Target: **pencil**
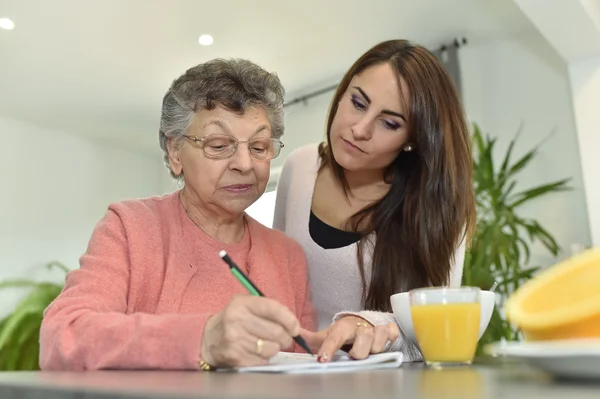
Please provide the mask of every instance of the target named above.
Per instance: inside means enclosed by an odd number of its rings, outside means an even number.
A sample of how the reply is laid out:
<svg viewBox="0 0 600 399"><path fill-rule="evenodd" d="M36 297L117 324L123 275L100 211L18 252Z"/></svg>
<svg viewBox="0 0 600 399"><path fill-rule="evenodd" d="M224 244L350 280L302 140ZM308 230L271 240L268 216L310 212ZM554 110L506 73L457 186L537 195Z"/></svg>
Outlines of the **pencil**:
<svg viewBox="0 0 600 399"><path fill-rule="evenodd" d="M265 296L259 289L239 268L231 259L224 250L221 250L219 254L223 261L227 263L232 273L236 278L248 291L252 295L256 296L265 297ZM314 355L303 338L299 335L292 338L299 345L309 354L314 356Z"/></svg>

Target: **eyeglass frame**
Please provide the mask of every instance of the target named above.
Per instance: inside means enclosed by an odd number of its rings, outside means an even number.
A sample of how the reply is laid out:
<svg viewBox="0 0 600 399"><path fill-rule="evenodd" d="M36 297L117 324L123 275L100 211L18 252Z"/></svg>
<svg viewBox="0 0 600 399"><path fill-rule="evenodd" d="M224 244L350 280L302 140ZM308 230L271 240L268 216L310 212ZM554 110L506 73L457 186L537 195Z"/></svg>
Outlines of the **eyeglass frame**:
<svg viewBox="0 0 600 399"><path fill-rule="evenodd" d="M242 141L238 139L234 136L229 134L222 134L219 133L215 134L210 134L200 138L196 136L192 135L183 135L182 137L186 138L194 143L201 143L203 152L208 158L213 159L228 159L234 156L238 149L239 144L242 143L248 144L256 139L253 139ZM234 140L234 151L228 156L223 157L215 156L206 153L206 151L204 148L204 141L212 136L223 136L231 138ZM247 145L250 156L258 160L263 161L268 161L272 160L276 158L280 155L282 149L286 145L279 139L271 137L268 138L274 142L279 143L279 151L275 157L269 159L265 158L261 159L256 157L251 151L249 146Z"/></svg>

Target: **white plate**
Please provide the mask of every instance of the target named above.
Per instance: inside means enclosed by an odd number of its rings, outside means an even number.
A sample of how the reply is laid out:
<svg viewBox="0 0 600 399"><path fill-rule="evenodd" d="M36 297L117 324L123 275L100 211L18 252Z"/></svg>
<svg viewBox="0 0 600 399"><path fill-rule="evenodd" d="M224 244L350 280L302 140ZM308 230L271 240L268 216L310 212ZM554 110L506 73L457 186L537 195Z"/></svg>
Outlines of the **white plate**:
<svg viewBox="0 0 600 399"><path fill-rule="evenodd" d="M580 340L543 341L529 342L497 342L486 347L486 352L493 356L504 356L519 359L558 377L582 379L593 379L600 380L600 339L584 339Z"/></svg>

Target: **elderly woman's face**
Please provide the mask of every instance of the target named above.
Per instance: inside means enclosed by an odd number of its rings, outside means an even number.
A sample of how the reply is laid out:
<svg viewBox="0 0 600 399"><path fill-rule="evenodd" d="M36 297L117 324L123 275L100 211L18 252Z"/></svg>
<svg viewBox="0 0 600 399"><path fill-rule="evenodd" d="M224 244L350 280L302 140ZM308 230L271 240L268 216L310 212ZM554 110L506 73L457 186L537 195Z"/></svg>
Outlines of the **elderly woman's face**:
<svg viewBox="0 0 600 399"><path fill-rule="evenodd" d="M250 155L249 149L246 143L240 143L232 157L221 159L210 158L202 149L202 144L184 139L183 146L171 158L171 167L176 174L183 171L186 190L213 212L235 215L241 213L264 193L270 175L270 161L258 159ZM231 135L241 142L246 142L253 139L271 137L271 127L266 110L260 107L249 107L242 116L219 106L212 110L200 110L195 115L186 136L194 136L200 139L216 135Z"/></svg>

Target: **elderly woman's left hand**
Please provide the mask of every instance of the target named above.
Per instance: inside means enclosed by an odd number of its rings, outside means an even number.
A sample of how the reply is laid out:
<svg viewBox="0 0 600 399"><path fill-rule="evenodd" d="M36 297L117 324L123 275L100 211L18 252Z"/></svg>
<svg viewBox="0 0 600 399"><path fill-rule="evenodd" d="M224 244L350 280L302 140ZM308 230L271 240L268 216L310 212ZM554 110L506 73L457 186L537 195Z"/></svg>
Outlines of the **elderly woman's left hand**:
<svg viewBox="0 0 600 399"><path fill-rule="evenodd" d="M315 333L303 332L301 333L311 347L319 347L318 354L320 362L328 362L335 353L345 345L352 345L349 355L355 359L364 359L372 353L380 353L384 350L388 342L394 342L398 337L400 333L396 323L391 323L384 325L373 326L364 319L356 316L347 316L335 322L324 330Z"/></svg>

